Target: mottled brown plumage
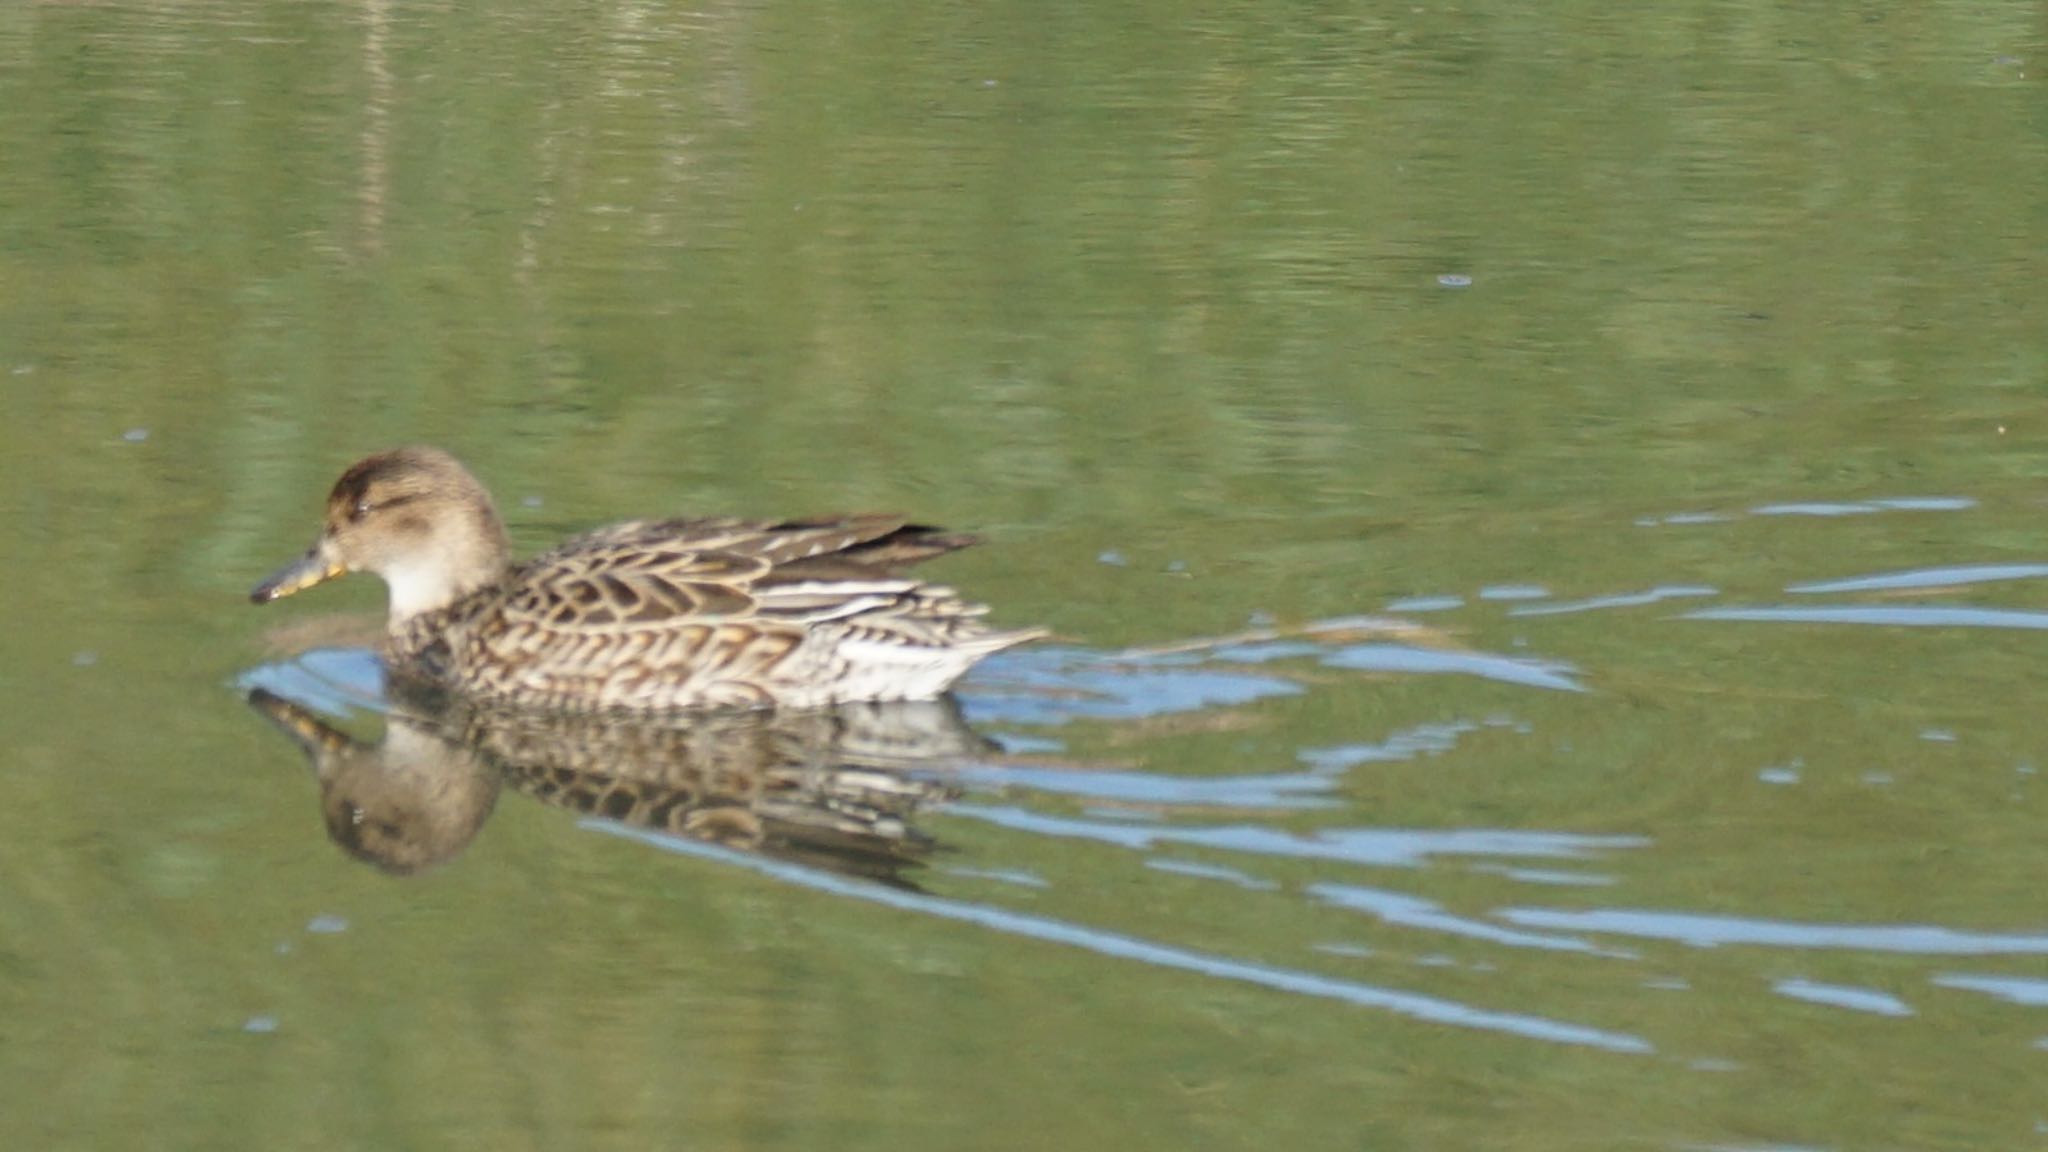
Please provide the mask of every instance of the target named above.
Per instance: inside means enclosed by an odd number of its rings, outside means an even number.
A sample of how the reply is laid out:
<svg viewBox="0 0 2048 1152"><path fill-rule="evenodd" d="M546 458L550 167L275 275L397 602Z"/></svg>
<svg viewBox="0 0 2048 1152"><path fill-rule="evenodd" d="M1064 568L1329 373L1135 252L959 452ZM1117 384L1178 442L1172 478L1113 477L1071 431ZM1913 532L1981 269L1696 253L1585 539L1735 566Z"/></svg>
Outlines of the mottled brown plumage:
<svg viewBox="0 0 2048 1152"><path fill-rule="evenodd" d="M391 590L385 653L395 671L500 704L574 711L786 706L818 707L854 701L912 700L938 697L981 657L1043 634L1038 630L996 630L981 621L985 606L965 601L952 589L901 575L902 567L973 544L974 538L879 514L768 522L718 518L627 521L591 531L521 565L511 564L504 531L485 489L451 455L417 446L371 456L348 469L330 493L323 533L313 549L254 590L251 598L263 603L350 571L375 571Z"/></svg>

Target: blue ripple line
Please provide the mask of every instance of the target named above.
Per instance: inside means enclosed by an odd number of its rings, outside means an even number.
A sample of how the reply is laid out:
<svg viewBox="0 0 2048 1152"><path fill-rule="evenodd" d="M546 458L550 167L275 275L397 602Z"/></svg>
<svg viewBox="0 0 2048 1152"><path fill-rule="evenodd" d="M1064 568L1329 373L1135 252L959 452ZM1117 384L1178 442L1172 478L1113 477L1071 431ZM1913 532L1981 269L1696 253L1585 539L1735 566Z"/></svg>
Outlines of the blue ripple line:
<svg viewBox="0 0 2048 1152"><path fill-rule="evenodd" d="M1570 675L1577 669L1566 663L1475 652L1450 651L1387 643L1372 643L1348 646L1333 651L1320 662L1327 667L1374 672L1432 674L1466 674L1499 682L1569 692L1588 691Z"/></svg>
<svg viewBox="0 0 2048 1152"><path fill-rule="evenodd" d="M1454 610L1463 606L1464 602L1461 597L1453 595L1431 595L1410 597L1388 601L1385 611L1400 613L1416 613Z"/></svg>
<svg viewBox="0 0 2048 1152"><path fill-rule="evenodd" d="M1647 846L1646 838L1474 828L1438 830L1367 828L1334 828L1305 836L1260 825L1215 825L1181 827L1129 822L1128 815L1115 820L1064 818L1013 807L955 803L945 809L949 815L978 819L1009 830L1089 840L1145 851L1158 844L1191 844L1228 851L1281 857L1334 860L1377 866L1414 868L1436 855L1573 859L1604 851Z"/></svg>
<svg viewBox="0 0 2048 1152"><path fill-rule="evenodd" d="M1958 511L1976 508L1978 503L1973 497L1902 497L1876 499L1869 502L1887 509L1925 511Z"/></svg>
<svg viewBox="0 0 2048 1152"><path fill-rule="evenodd" d="M864 883L713 845L586 817L580 826L682 854L739 866L802 887L979 926L1019 936L1076 947L1104 955L1251 984L1276 990L1378 1008L1429 1022L1513 1034L1539 1040L1630 1053L1651 1053L1655 1048L1640 1037L1522 1014L1487 1010L1421 994L1386 989L1292 969L1277 968L1169 946L1038 916Z"/></svg>
<svg viewBox="0 0 2048 1152"><path fill-rule="evenodd" d="M1609 595L1574 601L1522 606L1509 610L1509 616L1527 617L1574 613L1600 609L1642 606L1670 599L1717 595L1717 588L1700 585L1657 586L1641 592Z"/></svg>
<svg viewBox="0 0 2048 1152"><path fill-rule="evenodd" d="M1983 564L1915 569L1828 581L1810 582L1788 586L1787 592L1797 594L1825 594L1933 588L1976 583L2048 577L2048 564Z"/></svg>
<svg viewBox="0 0 2048 1152"><path fill-rule="evenodd" d="M990 790L1014 787L1097 800L1114 800L1172 806L1221 806L1237 808L1316 808L1340 806L1322 794L1335 790L1338 781L1327 775L1310 773L1258 776L1204 777L1163 776L1139 772L1080 772L1055 768L992 765L964 767L957 772L957 779Z"/></svg>
<svg viewBox="0 0 2048 1152"><path fill-rule="evenodd" d="M1634 952L1601 948L1579 937L1545 934L1509 929L1452 914L1434 901L1400 892L1319 881L1306 886L1304 893L1338 907L1369 914L1388 924L1470 938L1511 947L1572 952L1621 959L1638 959Z"/></svg>
<svg viewBox="0 0 2048 1152"><path fill-rule="evenodd" d="M2048 934L1979 933L1926 924L1853 924L1773 920L1709 914L1618 908L1575 910L1529 907L1498 909L1493 916L1522 927L1672 941L1696 947L1753 946L1816 950L1821 949L1932 956L2048 955Z"/></svg>
<svg viewBox="0 0 2048 1152"><path fill-rule="evenodd" d="M1882 991L1857 986L1833 984L1795 978L1778 981L1772 988L1783 996L1808 1002L1891 1017L1908 1017L1916 1014L1903 1000Z"/></svg>
<svg viewBox="0 0 2048 1152"><path fill-rule="evenodd" d="M1743 606L1702 609L1680 614L1680 619L1764 622L1780 622L1922 627L1976 627L2037 630L2048 629L2048 613L1949 606L1877 605L1824 605L1816 606Z"/></svg>
<svg viewBox="0 0 2048 1152"><path fill-rule="evenodd" d="M2048 981L2021 977L1959 973L1941 973L1931 978L1931 983L1940 987L1979 992L2013 1004L2032 1007L2048 1007Z"/></svg>
<svg viewBox="0 0 2048 1152"><path fill-rule="evenodd" d="M1830 502L1791 502L1757 506L1749 509L1749 514L1755 516L1808 516L1831 517L1874 513L1880 510L1878 503Z"/></svg>

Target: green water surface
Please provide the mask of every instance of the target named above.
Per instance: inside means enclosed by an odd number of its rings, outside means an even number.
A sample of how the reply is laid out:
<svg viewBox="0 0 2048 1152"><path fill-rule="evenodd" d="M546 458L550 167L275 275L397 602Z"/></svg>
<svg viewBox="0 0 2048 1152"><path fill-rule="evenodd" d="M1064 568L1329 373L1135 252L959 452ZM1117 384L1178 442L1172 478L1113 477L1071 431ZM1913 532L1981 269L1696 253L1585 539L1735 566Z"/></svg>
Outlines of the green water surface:
<svg viewBox="0 0 2048 1152"><path fill-rule="evenodd" d="M2048 656L2048 276L2048 19L2039 5L995 3L8 2L0 22L0 1148L1224 1149L2019 1148L2048 1146L2048 738L2037 724ZM304 760L237 700L236 679L318 633L373 634L382 590L363 577L258 611L246 588L312 539L325 486L363 452L419 440L456 450L493 488L522 550L630 514L897 509L989 539L932 571L1059 641L967 683L967 711L1012 748L925 826L945 846L909 902L612 834L512 796L460 858L419 878L390 878L328 845ZM1010 689L1041 673L1069 704L1021 709Z"/></svg>

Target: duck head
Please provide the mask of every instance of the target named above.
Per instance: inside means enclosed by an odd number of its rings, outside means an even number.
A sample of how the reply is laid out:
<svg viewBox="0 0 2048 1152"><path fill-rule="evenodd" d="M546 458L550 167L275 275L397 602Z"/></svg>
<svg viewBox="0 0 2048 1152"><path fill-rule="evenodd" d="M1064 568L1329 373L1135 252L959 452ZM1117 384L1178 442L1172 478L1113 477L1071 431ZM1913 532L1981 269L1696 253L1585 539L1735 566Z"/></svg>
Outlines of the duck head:
<svg viewBox="0 0 2048 1152"><path fill-rule="evenodd" d="M252 589L251 600L263 604L350 572L371 572L384 579L390 595L390 625L394 630L413 616L440 608L502 577L509 563L506 536L487 490L452 455L432 447L407 447L372 455L351 466L333 486L326 504L323 530L311 549Z"/></svg>

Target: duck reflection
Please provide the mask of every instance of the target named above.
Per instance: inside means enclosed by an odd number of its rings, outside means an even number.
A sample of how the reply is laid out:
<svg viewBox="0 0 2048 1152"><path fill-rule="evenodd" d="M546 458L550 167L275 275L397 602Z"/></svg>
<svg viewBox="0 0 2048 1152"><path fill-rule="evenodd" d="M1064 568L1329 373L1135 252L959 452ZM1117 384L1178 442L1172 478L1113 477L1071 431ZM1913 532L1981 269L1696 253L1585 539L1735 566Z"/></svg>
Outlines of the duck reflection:
<svg viewBox="0 0 2048 1152"><path fill-rule="evenodd" d="M363 741L292 700L260 687L249 689L248 704L299 744L319 779L323 815L330 837L349 854L394 874L413 874L450 860L466 847L490 815L504 786L557 808L850 874L906 885L904 872L932 850L934 842L910 823L920 809L956 796L958 790L930 774L990 754L994 745L967 727L951 699L794 712L752 711L651 718L589 717L485 710L396 685L382 739Z"/></svg>

